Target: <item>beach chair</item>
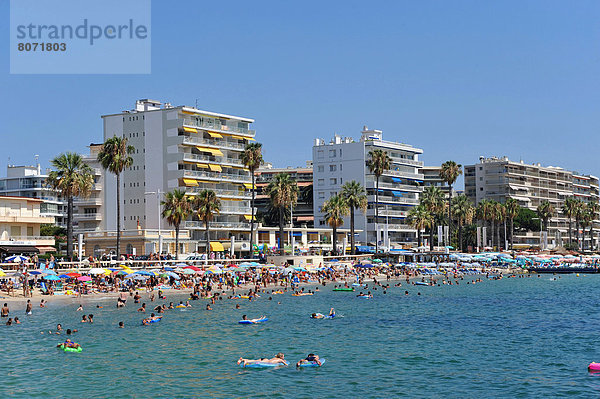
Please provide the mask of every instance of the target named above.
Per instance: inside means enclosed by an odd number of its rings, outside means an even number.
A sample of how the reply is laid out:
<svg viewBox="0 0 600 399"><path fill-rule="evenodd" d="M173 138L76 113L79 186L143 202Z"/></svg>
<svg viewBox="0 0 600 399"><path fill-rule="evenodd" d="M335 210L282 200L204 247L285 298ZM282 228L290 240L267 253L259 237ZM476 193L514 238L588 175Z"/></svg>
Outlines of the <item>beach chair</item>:
<svg viewBox="0 0 600 399"><path fill-rule="evenodd" d="M44 282L40 282L40 289L42 293L42 294L47 295L48 295L48 291L46 285L46 283Z"/></svg>

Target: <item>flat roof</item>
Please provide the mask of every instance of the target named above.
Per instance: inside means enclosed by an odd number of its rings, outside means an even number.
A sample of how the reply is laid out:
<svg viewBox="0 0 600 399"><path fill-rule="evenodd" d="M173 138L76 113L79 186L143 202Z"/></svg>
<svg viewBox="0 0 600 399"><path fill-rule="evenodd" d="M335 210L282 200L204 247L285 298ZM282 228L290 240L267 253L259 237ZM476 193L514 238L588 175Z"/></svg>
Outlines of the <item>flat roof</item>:
<svg viewBox="0 0 600 399"><path fill-rule="evenodd" d="M15 199L26 200L34 202L40 202L40 203L44 202L44 200L36 198L25 197L19 196L5 196L1 194L0 195L0 199Z"/></svg>
<svg viewBox="0 0 600 399"><path fill-rule="evenodd" d="M119 113L101 115L101 118L115 116L132 115L141 113L174 110L180 110L219 118L240 120L245 122L252 123L254 122L254 119L249 118L219 113L197 109L193 107L183 105L181 106L175 106L171 108L164 108L142 111L133 110L127 111L123 111Z"/></svg>

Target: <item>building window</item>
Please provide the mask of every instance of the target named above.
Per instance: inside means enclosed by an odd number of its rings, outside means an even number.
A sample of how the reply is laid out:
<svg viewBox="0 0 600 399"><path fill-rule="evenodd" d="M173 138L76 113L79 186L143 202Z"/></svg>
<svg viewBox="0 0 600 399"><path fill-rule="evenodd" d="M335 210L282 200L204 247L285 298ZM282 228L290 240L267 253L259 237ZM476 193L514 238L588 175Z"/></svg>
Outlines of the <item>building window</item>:
<svg viewBox="0 0 600 399"><path fill-rule="evenodd" d="M318 198L320 199L324 199L324 192L320 191L318 193Z"/></svg>
<svg viewBox="0 0 600 399"><path fill-rule="evenodd" d="M319 165L318 168L318 172L324 172L324 167L323 165Z"/></svg>
<svg viewBox="0 0 600 399"><path fill-rule="evenodd" d="M330 150L329 153L329 157L336 157L336 150Z"/></svg>
<svg viewBox="0 0 600 399"><path fill-rule="evenodd" d="M318 184L319 186L323 186L324 184L324 179L318 179Z"/></svg>
<svg viewBox="0 0 600 399"><path fill-rule="evenodd" d="M337 170L337 166L335 165L330 165L330 172L335 172Z"/></svg>
<svg viewBox="0 0 600 399"><path fill-rule="evenodd" d="M339 152L340 157L342 157L342 150L340 147Z"/></svg>
<svg viewBox="0 0 600 399"><path fill-rule="evenodd" d="M319 159L323 159L324 157L324 151L322 150L318 150L317 153L317 158Z"/></svg>
<svg viewBox="0 0 600 399"><path fill-rule="evenodd" d="M337 178L331 178L330 180L330 184L333 185L337 184Z"/></svg>
<svg viewBox="0 0 600 399"><path fill-rule="evenodd" d="M344 170L343 169L343 164L340 164L340 171Z"/></svg>

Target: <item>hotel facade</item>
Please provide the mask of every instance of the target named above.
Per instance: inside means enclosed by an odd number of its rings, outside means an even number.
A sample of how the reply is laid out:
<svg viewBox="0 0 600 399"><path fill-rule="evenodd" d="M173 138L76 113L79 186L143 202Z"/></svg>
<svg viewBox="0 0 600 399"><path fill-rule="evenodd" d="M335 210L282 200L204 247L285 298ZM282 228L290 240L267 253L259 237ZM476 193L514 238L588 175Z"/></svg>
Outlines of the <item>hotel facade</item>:
<svg viewBox="0 0 600 399"><path fill-rule="evenodd" d="M566 198L571 197L578 198L585 202L599 202L599 181L597 177L589 175L584 175L557 167L511 161L506 157L501 158L493 157L487 158L481 157L478 164L464 166L465 193L475 205L484 199L494 200L503 203L509 198L515 199L520 206L536 211L538 206L545 201L549 201L554 207L557 213L549 220L547 245L549 248L566 244L568 240L568 220L561 211ZM530 232L522 233L516 232L514 239L517 246L538 246L542 243L539 232ZM593 229L594 237L598 237L600 230L600 214L596 214L593 223ZM575 239L575 224L572 220L573 240ZM586 233L586 247L589 247L589 238Z"/></svg>
<svg viewBox="0 0 600 399"><path fill-rule="evenodd" d="M370 130L366 126L362 129L360 140L356 141L348 137L343 138L337 135L328 143L321 139L316 139L313 148L313 194L315 227L327 227L322 208L324 202L332 196L340 193L342 187L345 183L355 180L367 189L368 208L365 214L358 209L355 213L355 228L362 231L355 237L363 245L372 247L377 239L383 247L396 247L416 243L416 230L407 224L406 218L410 209L418 204L423 182L423 174L418 171L424 165L418 158L424 151L407 144L383 140L383 133L378 130ZM375 177L368 169L369 152L380 148L387 152L392 161L392 167L379 178L379 225L375 224L375 194L376 186ZM345 217L343 228L350 228L350 217Z"/></svg>
<svg viewBox="0 0 600 399"><path fill-rule="evenodd" d="M236 251L249 249L249 240L251 212L250 201L251 176L241 160L241 155L247 143L255 141L255 131L250 129L253 119L200 110L193 107L172 105L146 99L137 101L133 110L102 116L104 128L104 140L116 136L127 138L129 144L135 148L132 166L126 169L121 176L121 230L133 232L141 230L151 231L150 236L157 238L152 251L149 241L145 245L144 252L157 252L161 234L160 230L172 230L165 219L159 216L164 193L177 188L183 190L192 198L205 189L213 190L221 201L221 210L210 224L210 244L212 252L229 249L232 241ZM205 251L205 226L192 215L180 228L189 232L183 234L179 249L180 253ZM116 231L116 176L105 172L103 200L104 207L103 231ZM161 251L176 252L172 242L168 248L162 247ZM130 248L121 248L121 253L125 253Z"/></svg>

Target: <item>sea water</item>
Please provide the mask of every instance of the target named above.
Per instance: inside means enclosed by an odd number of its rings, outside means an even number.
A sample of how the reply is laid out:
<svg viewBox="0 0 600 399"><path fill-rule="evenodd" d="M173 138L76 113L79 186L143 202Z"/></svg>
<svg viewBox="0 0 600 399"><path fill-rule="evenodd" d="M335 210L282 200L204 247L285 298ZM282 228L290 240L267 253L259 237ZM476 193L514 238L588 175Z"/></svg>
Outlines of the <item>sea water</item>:
<svg viewBox="0 0 600 399"><path fill-rule="evenodd" d="M600 393L600 375L586 372L590 361L600 361L600 276L559 276L543 275L466 284L471 278L460 281L460 285L427 287L409 285L373 290L374 299L356 298L357 292L331 292L331 283L313 296L264 295L256 301L225 299L214 304L212 312L205 310L207 300L192 301L193 308L168 310L160 323L141 326L142 315L130 298L125 308L116 308L116 299L72 299L61 303L53 302L45 309L34 308L33 316L25 316L24 310L12 305L11 316L19 316L22 325L0 326L2 336L0 397L22 398L43 397L130 398L167 397L325 397L338 398L361 397L458 397L462 398L569 397L597 397ZM235 363L239 357L253 358L273 356L282 351L291 366L271 369L242 369ZM65 353L54 346L66 336L49 335L47 330L55 330L58 322L65 328L79 329L72 338L83 346L83 353ZM315 353L328 360L324 367L297 369L294 364L309 353ZM252 318L267 315L270 321L255 325L238 325L243 313ZM314 320L309 317L312 312L327 313L333 306L339 316L332 320ZM80 301L84 306L84 313L94 315L94 324L80 323L82 312L75 312ZM167 303L188 299L167 290ZM144 292L143 297L149 309L164 301L150 302ZM118 329L119 320L125 323L125 329Z"/></svg>

